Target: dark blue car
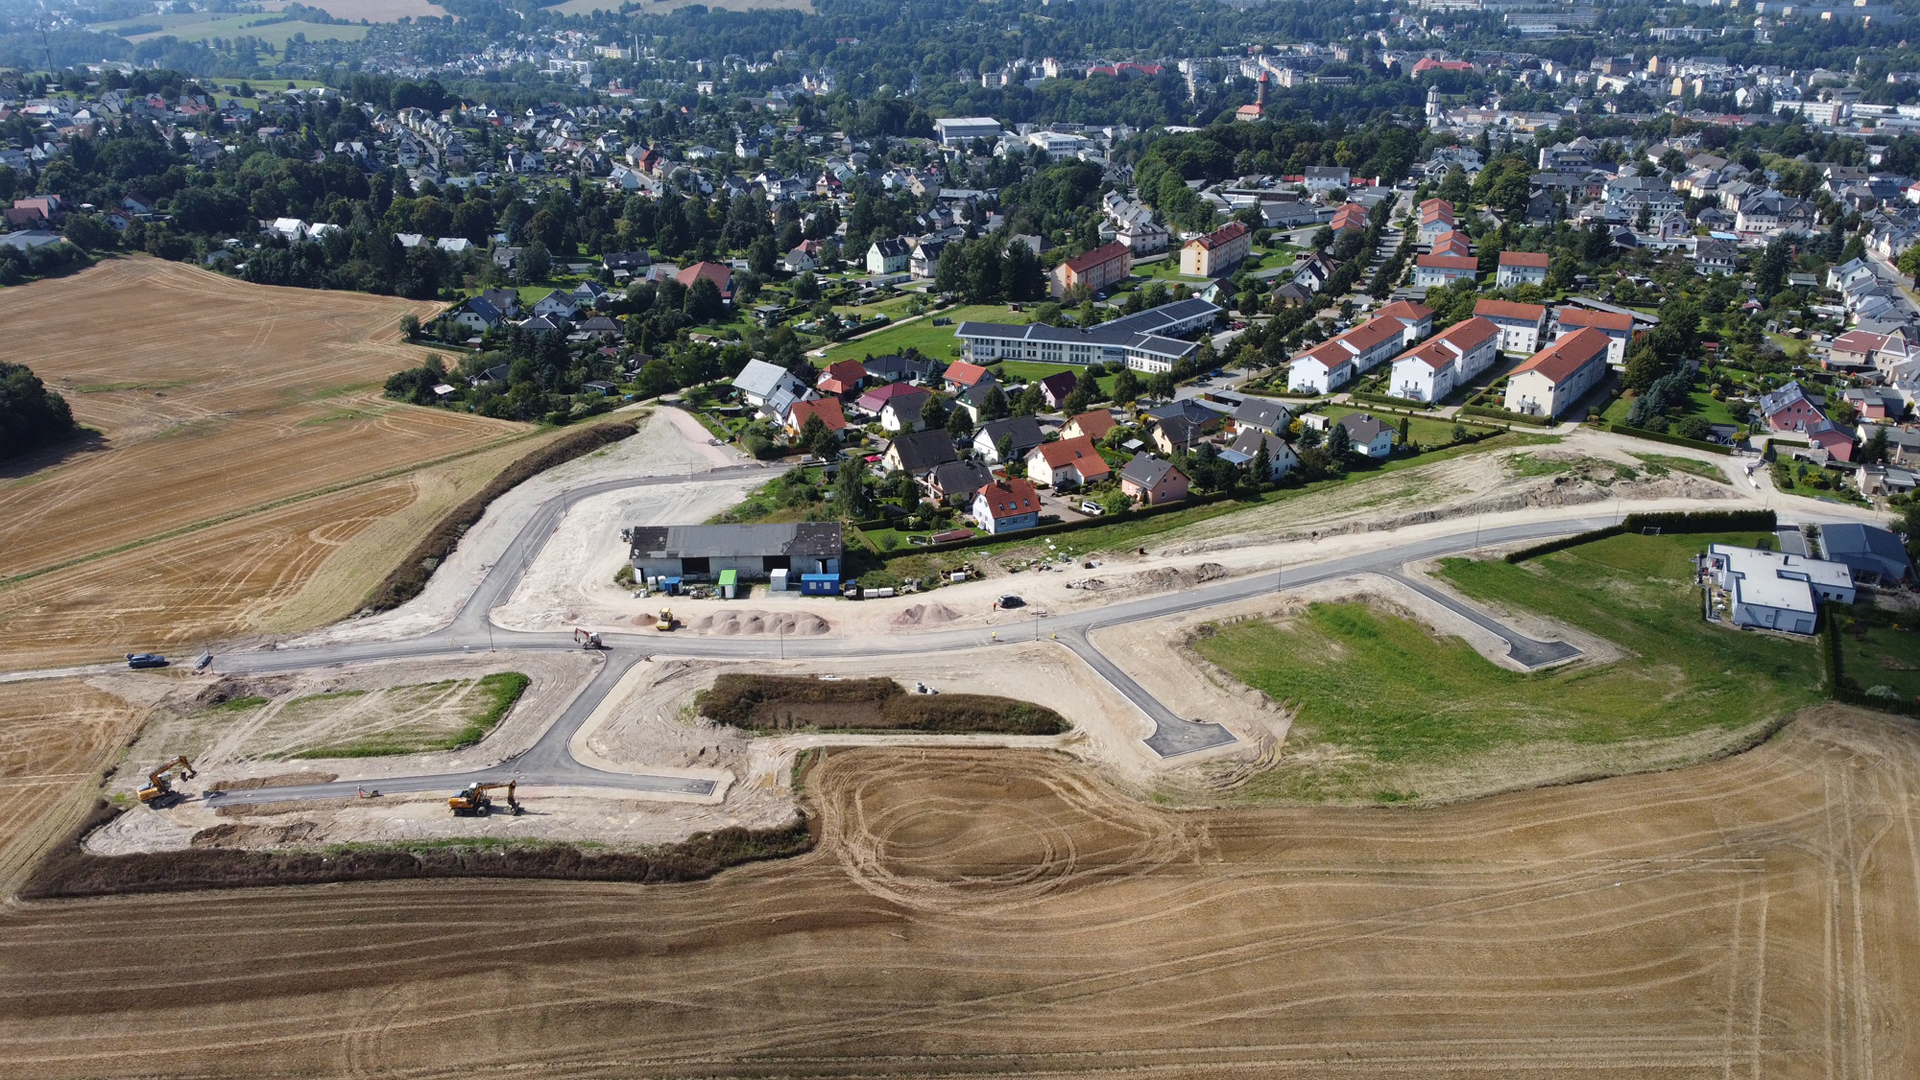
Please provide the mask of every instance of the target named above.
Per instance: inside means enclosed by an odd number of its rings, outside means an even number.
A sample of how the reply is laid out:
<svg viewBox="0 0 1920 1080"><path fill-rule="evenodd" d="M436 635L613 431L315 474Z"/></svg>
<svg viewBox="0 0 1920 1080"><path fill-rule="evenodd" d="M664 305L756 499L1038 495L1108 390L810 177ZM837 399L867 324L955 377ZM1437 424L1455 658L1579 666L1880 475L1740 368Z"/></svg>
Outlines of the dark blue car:
<svg viewBox="0 0 1920 1080"><path fill-rule="evenodd" d="M167 667L169 662L163 655L150 653L129 653L125 657L129 667L134 669Z"/></svg>

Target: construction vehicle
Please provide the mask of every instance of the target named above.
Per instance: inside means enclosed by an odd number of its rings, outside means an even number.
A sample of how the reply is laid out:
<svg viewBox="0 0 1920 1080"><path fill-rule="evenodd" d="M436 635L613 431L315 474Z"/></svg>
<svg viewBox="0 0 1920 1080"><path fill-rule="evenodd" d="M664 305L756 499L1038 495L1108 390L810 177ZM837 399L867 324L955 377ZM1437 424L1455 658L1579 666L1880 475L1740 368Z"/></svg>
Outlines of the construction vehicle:
<svg viewBox="0 0 1920 1080"><path fill-rule="evenodd" d="M600 633L596 632L591 632L581 628L576 628L574 632L574 641L584 649L593 650L606 648Z"/></svg>
<svg viewBox="0 0 1920 1080"><path fill-rule="evenodd" d="M176 768L180 768L182 781L193 779L197 775L189 759L182 754L149 774L148 784L137 792L140 803L156 808L169 805L178 795L173 791L170 773Z"/></svg>
<svg viewBox="0 0 1920 1080"><path fill-rule="evenodd" d="M670 609L663 607L660 611L655 628L659 631L671 631L675 625L675 621Z"/></svg>
<svg viewBox="0 0 1920 1080"><path fill-rule="evenodd" d="M518 780L505 783L480 783L471 785L448 799L449 806L455 816L487 816L491 811L493 801L485 792L505 787L506 791L506 801L510 814L519 815L525 811L514 795Z"/></svg>

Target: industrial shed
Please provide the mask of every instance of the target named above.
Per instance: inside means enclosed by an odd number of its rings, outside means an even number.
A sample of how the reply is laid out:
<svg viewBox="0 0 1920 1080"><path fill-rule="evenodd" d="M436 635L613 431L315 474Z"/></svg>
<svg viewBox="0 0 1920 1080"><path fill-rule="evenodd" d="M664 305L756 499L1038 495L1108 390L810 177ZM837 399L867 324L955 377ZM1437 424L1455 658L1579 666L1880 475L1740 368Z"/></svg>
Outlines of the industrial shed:
<svg viewBox="0 0 1920 1080"><path fill-rule="evenodd" d="M838 579L844 542L839 523L812 523L747 525L650 526L627 529L625 536L631 546L630 558L636 578L650 583L655 579L678 579L689 582L718 581L724 573L733 572L737 580L768 580L774 571L787 571L790 578L830 576Z"/></svg>

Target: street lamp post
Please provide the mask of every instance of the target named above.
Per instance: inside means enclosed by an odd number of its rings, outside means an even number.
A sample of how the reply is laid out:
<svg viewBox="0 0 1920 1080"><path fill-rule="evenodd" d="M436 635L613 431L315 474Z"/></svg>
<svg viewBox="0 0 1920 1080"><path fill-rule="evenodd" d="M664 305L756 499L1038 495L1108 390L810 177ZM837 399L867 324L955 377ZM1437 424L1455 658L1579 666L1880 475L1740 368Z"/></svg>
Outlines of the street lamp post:
<svg viewBox="0 0 1920 1080"><path fill-rule="evenodd" d="M786 628L783 624L779 629L779 636L780 658L784 661L784 639L786 632Z"/></svg>

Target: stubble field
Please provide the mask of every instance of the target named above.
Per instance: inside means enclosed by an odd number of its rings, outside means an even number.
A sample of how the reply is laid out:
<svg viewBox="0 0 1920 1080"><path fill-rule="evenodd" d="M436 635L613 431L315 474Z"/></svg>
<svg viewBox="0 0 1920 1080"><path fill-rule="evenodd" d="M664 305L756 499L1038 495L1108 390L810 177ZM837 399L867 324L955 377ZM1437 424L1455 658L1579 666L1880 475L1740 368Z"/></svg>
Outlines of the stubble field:
<svg viewBox="0 0 1920 1080"><path fill-rule="evenodd" d="M1168 813L1120 798L1067 759L1045 753L861 749L830 755L806 780L823 836L815 853L689 885L657 887L514 882L410 883L34 904L0 914L0 970L35 975L0 983L0 1038L16 1076L168 1073L204 1076L401 1075L897 1076L916 1075L1851 1077L1915 1075L1920 1063L1911 1028L1920 890L1920 756L1907 726L1868 714L1823 707L1754 752L1699 767L1422 810L1315 809Z"/></svg>
<svg viewBox="0 0 1920 1080"><path fill-rule="evenodd" d="M9 290L0 303L0 339L17 344L11 355L65 395L81 422L102 432L102 439L58 457L12 464L0 480L0 668L102 658L133 649L174 648L257 629L297 596L330 557L375 525L426 501L447 502L500 467L529 430L523 425L400 405L379 396L385 377L424 355L399 341L398 320L408 310L425 316L434 305L391 298L248 285L179 264L136 258L112 261L74 276ZM374 548L357 552L375 581L398 553ZM315 619L345 615L355 598L337 596L312 612Z"/></svg>

